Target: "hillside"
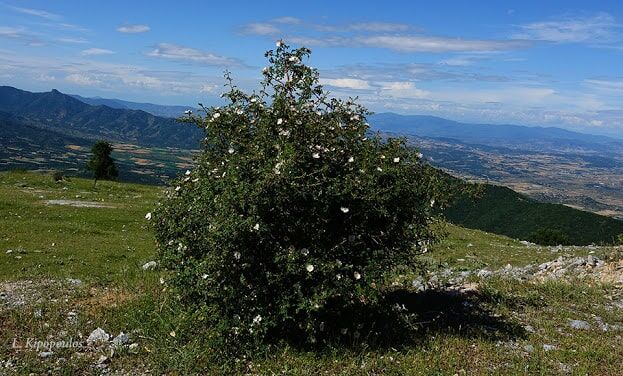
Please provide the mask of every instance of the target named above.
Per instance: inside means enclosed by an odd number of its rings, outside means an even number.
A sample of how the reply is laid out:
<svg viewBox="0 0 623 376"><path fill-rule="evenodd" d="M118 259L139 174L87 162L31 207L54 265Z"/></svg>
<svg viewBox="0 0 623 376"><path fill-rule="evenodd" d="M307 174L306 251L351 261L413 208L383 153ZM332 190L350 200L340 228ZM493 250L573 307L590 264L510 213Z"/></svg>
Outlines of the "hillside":
<svg viewBox="0 0 623 376"><path fill-rule="evenodd" d="M504 235L518 239L528 239L536 231L540 229L555 229L564 232L569 238L572 244L580 245L612 243L616 236L623 233L623 221L575 209L564 205L539 202L505 187L490 185L484 185L479 197L475 199L467 197L463 197L445 211L446 217L453 223L466 227Z"/></svg>
<svg viewBox="0 0 623 376"><path fill-rule="evenodd" d="M623 148L623 140L603 136L580 133L554 127L533 127L514 125L475 124L458 122L433 116L417 115L401 115L393 113L380 113L369 117L370 124L378 131L391 132L422 137L442 139L451 139L470 144L514 148L523 150L540 151L546 150L586 152L613 153L619 153Z"/></svg>
<svg viewBox="0 0 623 376"><path fill-rule="evenodd" d="M29 121L31 125L54 130L69 135L92 139L101 138L119 142L124 142L148 146L164 146L190 148L198 147L201 131L190 126L178 123L175 119L158 117L141 110L115 109L107 106L91 106L56 90L43 93L33 93L2 85L0 89L0 111L19 116Z"/></svg>
<svg viewBox="0 0 623 376"><path fill-rule="evenodd" d="M84 103L95 106L104 105L112 108L123 109L140 110L156 116L172 118L178 118L187 110L191 110L195 111L197 109L187 106L160 105L149 103L144 103L134 102L117 99L111 99L96 97L83 97L79 95L70 95Z"/></svg>
<svg viewBox="0 0 623 376"><path fill-rule="evenodd" d="M524 375L528 366L533 374L619 375L622 365L623 300L620 249L609 247L530 247L510 238L449 225L448 236L421 257L427 273L411 270L387 278L395 294L393 302L417 317L416 337L387 345L353 343L355 349L330 348L323 352L278 344L270 351L238 363L235 369L225 368L222 358L214 358L215 344L209 315L191 315L164 291L169 288L166 272L141 268L156 257L153 237L144 215L153 209L162 191L159 187L103 181L95 188L90 180L75 178L56 183L46 174L2 171L0 181L0 342L25 346L26 338L53 341L74 341L81 346L46 349L0 347L0 374L89 374L134 375L161 374L284 374L360 375L407 374ZM99 328L112 336L100 347L89 345L86 337ZM126 335L123 346L115 346L110 342L122 332Z"/></svg>

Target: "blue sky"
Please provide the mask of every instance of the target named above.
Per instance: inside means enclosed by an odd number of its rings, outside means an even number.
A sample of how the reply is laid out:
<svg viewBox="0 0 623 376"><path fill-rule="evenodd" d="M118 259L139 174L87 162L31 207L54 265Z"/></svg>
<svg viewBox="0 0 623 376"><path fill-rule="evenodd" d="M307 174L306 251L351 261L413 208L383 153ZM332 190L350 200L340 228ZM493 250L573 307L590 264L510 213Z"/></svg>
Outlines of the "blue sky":
<svg viewBox="0 0 623 376"><path fill-rule="evenodd" d="M412 1L221 2L199 6L197 2L131 1L0 1L0 83L34 91L47 91L55 87L63 92L166 104L219 104L223 69L231 70L240 87L254 89L265 61L263 53L282 37L289 45L310 47L313 52L310 64L320 70L323 82L335 96L356 96L374 112L390 111L407 114L430 114L462 121L554 126L623 135L623 1L516 1L512 2Z"/></svg>

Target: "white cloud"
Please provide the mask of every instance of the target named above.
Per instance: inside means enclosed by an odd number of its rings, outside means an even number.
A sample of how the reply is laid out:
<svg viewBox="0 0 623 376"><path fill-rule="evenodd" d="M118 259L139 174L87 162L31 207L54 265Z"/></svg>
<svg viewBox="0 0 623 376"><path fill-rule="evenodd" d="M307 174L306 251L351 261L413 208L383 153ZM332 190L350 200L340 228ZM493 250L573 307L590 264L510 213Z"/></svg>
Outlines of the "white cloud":
<svg viewBox="0 0 623 376"><path fill-rule="evenodd" d="M85 74L73 73L75 74L70 74L65 77L66 80L71 83L83 86L98 86L102 84L102 81L97 78L93 75Z"/></svg>
<svg viewBox="0 0 623 376"><path fill-rule="evenodd" d="M350 89L357 90L361 90L370 89L370 86L368 82L364 80L352 78L339 78L335 79L325 78L326 79L321 79L320 83L324 85L333 86L333 87Z"/></svg>
<svg viewBox="0 0 623 376"><path fill-rule="evenodd" d="M427 91L420 89L416 87L415 83L411 82L403 81L396 82L380 82L380 95L384 96L406 98L424 98L431 94Z"/></svg>
<svg viewBox="0 0 623 376"><path fill-rule="evenodd" d="M59 15L42 10L29 8L26 8L10 6L11 9L15 11L20 13L34 16L51 20L58 20L63 18Z"/></svg>
<svg viewBox="0 0 623 376"><path fill-rule="evenodd" d="M156 48L147 54L149 56L173 60L190 62L210 66L240 66L241 64L238 60L195 49L170 43L161 43L156 46Z"/></svg>
<svg viewBox="0 0 623 376"><path fill-rule="evenodd" d="M279 29L271 24L267 23L251 23L244 26L240 29L240 32L245 35L258 35L263 36L268 35L272 35L280 33Z"/></svg>
<svg viewBox="0 0 623 376"><path fill-rule="evenodd" d="M520 31L513 36L517 39L523 39L545 41L561 43L580 43L584 42L599 43L609 42L618 36L618 31L621 27L612 16L606 13L599 13L589 17L564 18L556 20L530 23L519 26Z"/></svg>
<svg viewBox="0 0 623 376"><path fill-rule="evenodd" d="M410 25L399 23L375 22L363 22L359 23L354 23L347 25L348 29L356 31L382 32L393 32L406 31L412 28Z"/></svg>
<svg viewBox="0 0 623 376"><path fill-rule="evenodd" d="M83 38L67 37L62 37L57 39L57 41L64 43L77 44L84 44L89 43L89 41Z"/></svg>
<svg viewBox="0 0 623 376"><path fill-rule="evenodd" d="M588 79L584 81L584 82L595 88L603 90L619 91L623 92L623 80L619 79L605 80L607 79Z"/></svg>
<svg viewBox="0 0 623 376"><path fill-rule="evenodd" d="M283 24L292 25L296 25L301 24L304 22L300 19L295 17L287 16L283 16L285 17L279 17L272 20L273 22Z"/></svg>
<svg viewBox="0 0 623 376"><path fill-rule="evenodd" d="M151 29L148 25L138 24L133 24L131 25L124 25L117 28L117 31L123 33L133 33L131 34L140 33L144 33L150 31Z"/></svg>
<svg viewBox="0 0 623 376"><path fill-rule="evenodd" d="M528 44L522 41L502 40L467 39L440 37L418 35L404 36L396 36L380 35L378 36L372 36L362 37L355 39L356 44L369 47L385 48L400 52L412 53L419 52L434 52L436 53L449 52L502 51L526 47Z"/></svg>
<svg viewBox="0 0 623 376"><path fill-rule="evenodd" d="M12 27L0 26L0 36L10 38L20 38L26 35L26 31L24 28L20 27Z"/></svg>
<svg viewBox="0 0 623 376"><path fill-rule="evenodd" d="M109 49L95 48L88 48L90 49L86 49L81 52L81 55L85 56L100 55L105 55L114 54L114 51L108 50Z"/></svg>

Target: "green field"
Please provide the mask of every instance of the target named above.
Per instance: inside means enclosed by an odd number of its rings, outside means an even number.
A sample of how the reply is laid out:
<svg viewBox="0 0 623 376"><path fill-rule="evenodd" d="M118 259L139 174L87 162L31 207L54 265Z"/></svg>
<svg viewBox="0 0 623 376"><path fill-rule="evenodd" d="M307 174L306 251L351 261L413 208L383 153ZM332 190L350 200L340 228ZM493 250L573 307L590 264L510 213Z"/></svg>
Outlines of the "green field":
<svg viewBox="0 0 623 376"><path fill-rule="evenodd" d="M48 175L23 172L0 173L0 324L0 374L224 374L343 374L486 375L561 374L620 375L623 368L623 328L623 292L619 283L586 277L568 277L543 281L510 279L505 277L482 278L472 275L459 288L434 290L418 295L409 290L410 283L403 284L416 310L423 317L417 336L408 341L385 346L358 342L347 348L329 348L313 351L280 345L268 353L234 361L220 358L212 346L211 329L204 324L205 318L185 312L160 282L161 271L142 271L141 265L156 258L154 240L144 215L151 211L164 188L103 181L93 188L92 181L76 178L56 183ZM610 263L620 262L621 249L610 247L573 247L557 248L528 246L506 237L445 224L448 236L422 257L431 272L452 268L456 272L537 264L563 257L594 255ZM12 344L29 338L62 340L71 337L83 341L97 326L115 335L122 331L129 334L132 342L139 345L133 350L120 349L111 357L108 349L60 349L45 357L33 349L13 349ZM570 319L585 320L591 324L590 330L574 329L567 324ZM596 317L609 325L607 332L598 326ZM103 354L109 358L102 366L95 365ZM543 345L555 346L547 352Z"/></svg>

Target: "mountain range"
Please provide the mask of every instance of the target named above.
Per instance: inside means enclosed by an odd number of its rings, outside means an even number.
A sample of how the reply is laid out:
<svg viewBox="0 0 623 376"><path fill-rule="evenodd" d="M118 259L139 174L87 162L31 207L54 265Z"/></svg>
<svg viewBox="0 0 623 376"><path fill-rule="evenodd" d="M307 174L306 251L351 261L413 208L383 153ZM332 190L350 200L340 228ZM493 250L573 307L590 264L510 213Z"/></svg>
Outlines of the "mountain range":
<svg viewBox="0 0 623 376"><path fill-rule="evenodd" d="M569 232L579 231L574 221L590 223L594 230L609 224L607 235L595 230L596 237L573 238L584 243L612 237L622 222L599 215L586 217L585 213L573 208L579 208L614 217L623 217L623 141L603 136L588 135L557 128L530 127L511 125L468 124L430 116L404 115L382 113L369 117L372 128L386 136L403 136L423 152L431 164L463 179L489 181L508 186L529 196L524 196L512 191L489 190L482 202L473 205L463 201L449 213L454 221L467 226L524 238L538 226L556 227L556 220L548 212L560 213L560 229ZM39 94L0 85L0 168L57 169L84 174L84 163L91 145L95 139L105 139L116 143L115 159L119 160L122 178L139 182L160 183L192 165L192 149L198 149L202 131L190 125L177 122L174 118L151 113L172 114L184 111L187 107L157 105L99 98L88 98L64 94L56 90ZM564 203L574 207L548 206L533 199L553 203ZM502 205L503 201L522 205ZM534 213L542 213L537 221ZM589 218L583 222L576 218Z"/></svg>
<svg viewBox="0 0 623 376"><path fill-rule="evenodd" d="M196 148L201 135L201 131L191 126L179 123L173 118L160 117L141 110L112 108L106 105L89 105L69 95L64 94L56 90L40 93L32 93L3 85L0 89L0 111L14 115L16 121L22 121L37 127L67 134L72 136L93 139L99 138L117 142L123 142L155 147L162 146L167 147Z"/></svg>

